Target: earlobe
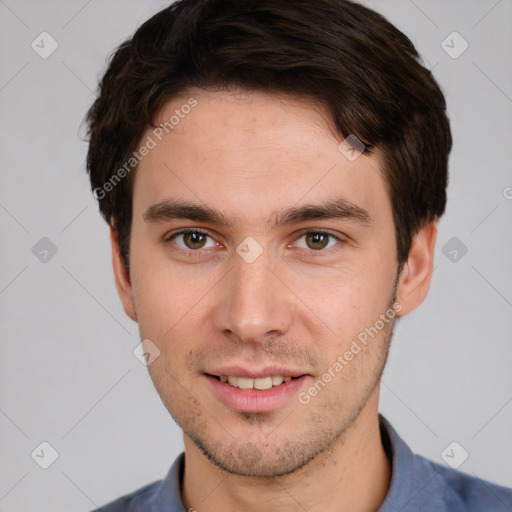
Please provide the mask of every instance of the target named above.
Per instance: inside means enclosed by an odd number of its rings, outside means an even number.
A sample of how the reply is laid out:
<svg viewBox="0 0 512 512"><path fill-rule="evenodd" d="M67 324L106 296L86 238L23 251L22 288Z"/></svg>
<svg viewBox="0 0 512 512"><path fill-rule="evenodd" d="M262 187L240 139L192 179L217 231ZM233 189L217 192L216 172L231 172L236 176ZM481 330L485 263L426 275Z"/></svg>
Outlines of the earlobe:
<svg viewBox="0 0 512 512"><path fill-rule="evenodd" d="M397 291L397 301L401 304L402 308L397 316L404 316L416 309L425 299L429 290L432 276L433 268L435 246L437 235L437 220L427 224L414 236L408 258L402 270L399 280Z"/></svg>
<svg viewBox="0 0 512 512"><path fill-rule="evenodd" d="M125 312L133 321L137 321L134 304L133 295L133 289L131 284L130 277L126 269L120 253L117 231L110 225L110 236L112 252L112 260L115 282L117 291L122 303Z"/></svg>

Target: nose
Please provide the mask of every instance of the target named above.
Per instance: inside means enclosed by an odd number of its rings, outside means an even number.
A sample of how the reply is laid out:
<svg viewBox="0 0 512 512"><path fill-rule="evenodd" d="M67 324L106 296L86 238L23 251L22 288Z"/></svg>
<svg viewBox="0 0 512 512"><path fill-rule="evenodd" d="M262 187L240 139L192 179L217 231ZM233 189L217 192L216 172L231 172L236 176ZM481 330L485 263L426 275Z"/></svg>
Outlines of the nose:
<svg viewBox="0 0 512 512"><path fill-rule="evenodd" d="M234 267L223 282L221 294L213 314L213 319L215 328L234 341L246 343L257 344L270 337L286 335L292 325L293 313L293 299L291 292L275 274L279 273L263 253L256 261L249 263L234 254Z"/></svg>

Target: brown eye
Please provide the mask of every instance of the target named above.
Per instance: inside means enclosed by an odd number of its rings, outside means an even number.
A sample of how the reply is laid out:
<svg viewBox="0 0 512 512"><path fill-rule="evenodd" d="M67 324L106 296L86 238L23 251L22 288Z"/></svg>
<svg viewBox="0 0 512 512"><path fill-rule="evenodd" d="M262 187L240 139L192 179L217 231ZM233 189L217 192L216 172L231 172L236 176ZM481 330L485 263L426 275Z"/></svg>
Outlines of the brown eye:
<svg viewBox="0 0 512 512"><path fill-rule="evenodd" d="M187 250L192 250L209 249L216 246L216 242L205 232L194 230L186 230L174 234L166 240L171 241L181 248Z"/></svg>
<svg viewBox="0 0 512 512"><path fill-rule="evenodd" d="M326 252L330 249L335 249L343 244L344 239L328 232L320 231L306 231L296 240L294 245L300 249L319 252Z"/></svg>
<svg viewBox="0 0 512 512"><path fill-rule="evenodd" d="M207 237L204 233L196 232L188 232L182 234L184 243L187 248L192 249L200 249L204 247L206 243Z"/></svg>
<svg viewBox="0 0 512 512"><path fill-rule="evenodd" d="M310 249L317 250L324 249L328 244L330 235L323 233L316 233L312 232L305 235L306 244Z"/></svg>

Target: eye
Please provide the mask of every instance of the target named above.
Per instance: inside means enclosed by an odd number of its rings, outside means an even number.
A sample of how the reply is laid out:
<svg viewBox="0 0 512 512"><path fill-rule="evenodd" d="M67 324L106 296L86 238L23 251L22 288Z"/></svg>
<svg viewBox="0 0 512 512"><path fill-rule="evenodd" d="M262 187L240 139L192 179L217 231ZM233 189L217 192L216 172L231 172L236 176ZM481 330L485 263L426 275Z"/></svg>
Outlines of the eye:
<svg viewBox="0 0 512 512"><path fill-rule="evenodd" d="M332 247L342 240L329 233L320 231L312 231L303 234L298 238L296 243L298 247L311 250L318 251Z"/></svg>
<svg viewBox="0 0 512 512"><path fill-rule="evenodd" d="M207 234L201 231L195 230L185 230L180 232L172 234L171 236L167 238L167 241L173 241L177 245L183 249L190 250L208 249L217 246L216 242Z"/></svg>

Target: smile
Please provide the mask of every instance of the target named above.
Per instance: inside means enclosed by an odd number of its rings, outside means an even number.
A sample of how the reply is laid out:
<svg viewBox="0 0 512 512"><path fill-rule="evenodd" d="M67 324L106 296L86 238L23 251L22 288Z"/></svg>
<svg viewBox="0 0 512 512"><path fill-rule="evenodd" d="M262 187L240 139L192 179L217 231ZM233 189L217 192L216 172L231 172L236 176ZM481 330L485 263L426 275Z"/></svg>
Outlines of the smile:
<svg viewBox="0 0 512 512"><path fill-rule="evenodd" d="M296 372L294 376L270 375L260 372L253 376L240 376L245 374L241 370L239 375L217 375L210 373L205 374L211 392L225 405L235 411L256 413L269 412L295 403L294 398L312 377L304 374L300 375Z"/></svg>
<svg viewBox="0 0 512 512"><path fill-rule="evenodd" d="M288 382L296 377L271 376L256 378L229 376L223 376L217 377L221 382L226 383L236 388L245 389L265 390L270 389L273 387L279 386L284 383Z"/></svg>

